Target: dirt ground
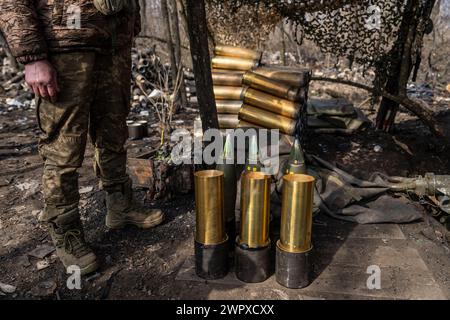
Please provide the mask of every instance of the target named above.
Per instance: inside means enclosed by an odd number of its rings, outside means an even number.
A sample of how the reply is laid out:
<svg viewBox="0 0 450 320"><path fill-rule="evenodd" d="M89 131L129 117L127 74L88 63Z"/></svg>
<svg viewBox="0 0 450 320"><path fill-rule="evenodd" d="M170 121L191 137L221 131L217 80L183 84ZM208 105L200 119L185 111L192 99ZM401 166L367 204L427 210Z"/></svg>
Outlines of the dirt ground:
<svg viewBox="0 0 450 320"><path fill-rule="evenodd" d="M83 279L82 290L69 290L66 286L67 275L53 252L42 258L33 257L28 254L39 246L51 244L48 235L37 220L43 209L40 178L42 171L42 162L37 153L37 139L40 134L35 122L34 110L23 110L0 115L0 282L17 287L13 293L0 297L7 299L183 299L247 299L398 298L435 298L434 294L428 295L426 290L422 296L403 294L396 289L387 295L372 295L359 292L351 285L347 291L316 288L309 291L285 289L270 282L258 285L250 285L181 280L176 277L193 253L193 233L195 229L195 219L193 195L180 196L166 203L147 203L151 206L161 206L167 215L167 221L161 226L151 231L141 231L132 227L119 231L108 231L104 225L105 210L104 199L92 170L93 150L89 145L84 164L80 172L80 189L82 193L80 206L87 237L100 259L102 267L98 273ZM315 135L310 137L307 148L309 152L330 161L339 163L342 167L359 177L366 178L375 170L391 175L410 176L431 172L447 175L450 171L450 156L420 123L407 113L401 112L395 134L391 135L368 128L352 136ZM416 250L440 290L439 298L450 299L450 251L444 229L424 218L424 221L400 226L401 239L393 236L392 245L401 240L398 250ZM344 240L334 231L355 229L355 225L319 216L314 226L326 226L324 234L333 233L327 240L334 244ZM372 246L358 248L362 256L370 255ZM356 236L344 239L350 246L361 241ZM409 280L413 282L422 275L415 271ZM378 246L386 240L377 238L370 243ZM145 190L137 190L138 198L145 199ZM374 113L365 109L366 114L373 119ZM375 152L375 145L381 146L381 151ZM450 122L450 115L442 116Z"/></svg>

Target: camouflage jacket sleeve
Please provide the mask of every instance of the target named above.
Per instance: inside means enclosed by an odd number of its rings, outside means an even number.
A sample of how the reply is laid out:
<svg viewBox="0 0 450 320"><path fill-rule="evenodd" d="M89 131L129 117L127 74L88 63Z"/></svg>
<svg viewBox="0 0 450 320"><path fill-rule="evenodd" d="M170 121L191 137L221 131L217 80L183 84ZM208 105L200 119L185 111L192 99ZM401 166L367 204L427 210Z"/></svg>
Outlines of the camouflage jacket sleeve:
<svg viewBox="0 0 450 320"><path fill-rule="evenodd" d="M35 8L35 0L0 0L0 28L6 39L12 53L20 63L24 64L35 61L47 58L47 46L42 32L40 29L40 25Z"/></svg>

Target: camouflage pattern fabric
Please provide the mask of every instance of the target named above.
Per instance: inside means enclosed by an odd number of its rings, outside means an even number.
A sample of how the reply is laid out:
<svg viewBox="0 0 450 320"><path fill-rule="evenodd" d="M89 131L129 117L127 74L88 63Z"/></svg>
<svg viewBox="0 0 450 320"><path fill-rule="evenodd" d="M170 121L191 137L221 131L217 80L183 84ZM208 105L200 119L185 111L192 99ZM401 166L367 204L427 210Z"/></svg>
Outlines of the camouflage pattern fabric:
<svg viewBox="0 0 450 320"><path fill-rule="evenodd" d="M39 151L45 162L43 177L43 189L46 206L42 217L43 221L49 221L59 216L72 213L77 206L79 199L77 170L82 164L88 136L89 134L95 147L95 167L104 189L109 192L120 191L129 178L126 172L126 152L124 145L128 137L126 121L129 111L131 71L131 48L126 48L109 55L105 55L93 52L80 52L53 54L48 57L57 71L60 90L56 104L39 98L37 106L38 121L42 134L39 144Z"/></svg>
<svg viewBox="0 0 450 320"><path fill-rule="evenodd" d="M127 47L132 40L133 36L140 32L140 9L138 0L130 0L132 4L117 14L107 17L97 10L91 0L1 0L0 5L0 30L4 34L12 53L18 61L25 64L30 62L47 58L49 53L79 50L95 50L99 52L108 53L115 49ZM76 23L78 12L80 17L78 26Z"/></svg>

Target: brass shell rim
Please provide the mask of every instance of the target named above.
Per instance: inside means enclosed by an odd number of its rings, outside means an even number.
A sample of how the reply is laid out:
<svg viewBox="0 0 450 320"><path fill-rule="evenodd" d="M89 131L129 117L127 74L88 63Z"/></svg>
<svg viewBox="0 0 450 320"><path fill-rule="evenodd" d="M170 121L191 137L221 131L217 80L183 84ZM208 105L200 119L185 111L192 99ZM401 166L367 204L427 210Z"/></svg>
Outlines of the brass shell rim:
<svg viewBox="0 0 450 320"><path fill-rule="evenodd" d="M260 246L256 247L251 247L246 243L242 241L240 236L237 236L236 240L236 244L240 247L245 250L256 250L266 248L271 245L271 239L269 238L266 243ZM243 245L246 245L246 249L242 248Z"/></svg>
<svg viewBox="0 0 450 320"><path fill-rule="evenodd" d="M195 177L202 179L209 178L216 178L224 175L222 171L216 170L201 170L203 171L198 171L194 173Z"/></svg>
<svg viewBox="0 0 450 320"><path fill-rule="evenodd" d="M245 172L244 174L247 179L254 180L267 180L271 178L271 176L265 173L261 172L254 172L248 171L250 172Z"/></svg>
<svg viewBox="0 0 450 320"><path fill-rule="evenodd" d="M278 240L277 243L277 247L284 252L288 253L299 254L304 254L309 252L312 251L313 247L312 243L311 246L308 250L291 250L291 249L284 246L281 242L281 240Z"/></svg>
<svg viewBox="0 0 450 320"><path fill-rule="evenodd" d="M283 177L283 179L284 181L294 183L308 183L315 182L316 179L313 176L304 174L288 174Z"/></svg>
<svg viewBox="0 0 450 320"><path fill-rule="evenodd" d="M229 241L229 236L225 234L225 240L222 241L218 243L205 243L199 242L197 239L196 240L194 235L194 241L200 244L205 247L214 247L225 243Z"/></svg>

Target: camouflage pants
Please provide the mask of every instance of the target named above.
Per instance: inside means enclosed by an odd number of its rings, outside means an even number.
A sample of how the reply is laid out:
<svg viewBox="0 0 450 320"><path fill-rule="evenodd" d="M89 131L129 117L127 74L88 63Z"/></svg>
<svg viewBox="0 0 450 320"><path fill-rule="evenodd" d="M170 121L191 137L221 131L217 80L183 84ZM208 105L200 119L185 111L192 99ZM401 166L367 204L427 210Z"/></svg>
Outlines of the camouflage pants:
<svg viewBox="0 0 450 320"><path fill-rule="evenodd" d="M77 212L79 197L77 168L81 167L84 157L88 133L95 148L95 168L103 187L107 191L119 188L129 180L126 170L126 152L124 145L128 137L126 119L129 111L131 68L131 49L119 50L115 55L101 55L94 52L76 52L56 54L50 57L51 62L57 71L60 90L56 104L40 99L38 103L38 121L42 134L39 143L39 151L44 160L43 187L45 208L42 220L46 222L66 214Z"/></svg>

